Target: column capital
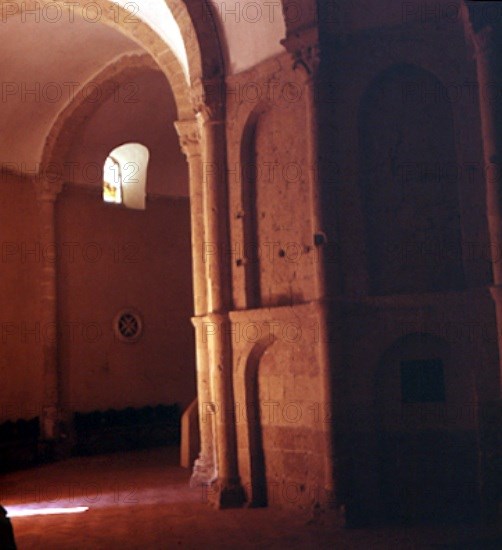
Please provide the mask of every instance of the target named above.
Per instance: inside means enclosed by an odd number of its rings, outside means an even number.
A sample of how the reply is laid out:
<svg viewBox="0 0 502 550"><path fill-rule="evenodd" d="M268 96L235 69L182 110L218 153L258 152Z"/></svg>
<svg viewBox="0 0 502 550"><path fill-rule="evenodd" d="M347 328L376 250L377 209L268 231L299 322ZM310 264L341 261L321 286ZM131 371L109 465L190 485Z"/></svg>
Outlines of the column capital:
<svg viewBox="0 0 502 550"><path fill-rule="evenodd" d="M194 118L193 120L185 120L177 121L174 123L180 142L181 149L184 155L188 158L195 156L201 155L201 136L199 122Z"/></svg>
<svg viewBox="0 0 502 550"><path fill-rule="evenodd" d="M502 305L502 285L493 285L489 287L489 289L490 293L494 302L499 304Z"/></svg>
<svg viewBox="0 0 502 550"><path fill-rule="evenodd" d="M191 100L195 113L201 117L203 124L207 122L212 123L223 122L225 119L225 97L226 91L224 78L220 77L209 79L203 79L199 78L192 82Z"/></svg>
<svg viewBox="0 0 502 550"><path fill-rule="evenodd" d="M304 70L307 78L312 78L316 76L320 61L320 51L318 30L317 27L309 27L290 34L280 42L293 57L293 70L300 68Z"/></svg>
<svg viewBox="0 0 502 550"><path fill-rule="evenodd" d="M464 5L463 12L467 33L472 41L477 54L489 56L498 51L502 51L502 19L500 15L500 7L496 5L497 3L485 1L477 2L468 0L464 0Z"/></svg>
<svg viewBox="0 0 502 550"><path fill-rule="evenodd" d="M62 191L63 183L62 179L54 177L37 177L34 181L35 192L37 199L42 202L55 202L58 194Z"/></svg>

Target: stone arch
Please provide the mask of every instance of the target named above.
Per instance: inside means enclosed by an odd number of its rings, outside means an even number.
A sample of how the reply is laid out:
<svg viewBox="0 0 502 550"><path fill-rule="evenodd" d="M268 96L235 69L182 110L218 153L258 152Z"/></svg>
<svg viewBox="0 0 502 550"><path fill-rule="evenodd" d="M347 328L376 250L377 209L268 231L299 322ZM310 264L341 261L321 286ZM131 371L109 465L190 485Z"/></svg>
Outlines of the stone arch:
<svg viewBox="0 0 502 550"><path fill-rule="evenodd" d="M101 9L101 15L98 24L105 24L115 29L136 42L148 51L166 74L171 83L181 117L189 115L192 111L187 88L186 78L178 60L172 51L159 35L150 28L145 22L138 18L131 19L130 13L109 0L98 0L94 3ZM3 18L14 17L26 11L39 11L41 6L55 3L61 5L63 11L68 11L70 5L62 0L41 0L31 0L24 2L16 0L17 10L12 13L5 13ZM83 5L74 6L72 3L72 9L68 14L72 17L83 17ZM193 70L198 75L201 68L197 61L197 57L191 54ZM194 32L187 32L188 23L183 21L183 27L189 36L193 36ZM195 48L192 40L191 49Z"/></svg>
<svg viewBox="0 0 502 550"><path fill-rule="evenodd" d="M244 408L247 426L250 484L249 506L260 507L267 505L267 494L265 460L263 444L258 383L258 375L260 363L264 354L276 341L275 337L270 338L266 337L257 342L252 348L246 360L244 375Z"/></svg>
<svg viewBox="0 0 502 550"><path fill-rule="evenodd" d="M119 61L107 66L99 73L89 80L102 91L100 102L92 102L87 100L84 93L87 83L85 83L75 95L72 101L60 112L51 129L46 139L42 155L41 168L41 174L46 176L50 179L56 179L64 176L63 164L72 145L72 141L69 139L74 129L79 127L94 111L100 104L115 93L116 87L128 81L138 73L147 70L162 71L149 54L141 55L125 55Z"/></svg>
<svg viewBox="0 0 502 550"><path fill-rule="evenodd" d="M96 0L95 4L103 11L99 22L110 26L138 43L148 51L165 73L172 87L176 99L179 119L192 118L194 113L194 102L196 110L207 98L206 83L216 81L218 87L222 88L221 80L225 74L224 58L215 20L213 9L206 0L165 0L180 30L184 42L188 64L188 82L177 58L162 38L141 19L130 20L130 13L110 0ZM40 5L59 4L64 11L70 9L64 0L30 0L26 1L16 0L12 3L16 8L13 12L5 11L2 14L4 20L30 10L40 10ZM81 5L75 6L72 2L71 13L81 17L83 9ZM192 87L190 91L188 84Z"/></svg>
<svg viewBox="0 0 502 550"><path fill-rule="evenodd" d="M225 76L224 57L212 7L207 0L165 0L179 26L180 30L185 41L192 83L198 78L205 78L210 79ZM204 44L204 48L200 48L200 44Z"/></svg>
<svg viewBox="0 0 502 550"><path fill-rule="evenodd" d="M184 40L188 62L188 75L165 41L145 23L140 20L125 25L124 18L131 15L109 0L97 0L96 4L102 9L103 16L100 22L118 30L147 51L149 56L128 56L118 67L108 66L97 78L104 84L120 74L126 75L128 70L137 71L147 65L150 69L158 66L169 82L176 103L178 122L177 127L183 151L188 159L190 178L190 203L193 232L198 231L202 241L212 242L220 249L225 249L224 242L228 231L217 212L227 212L226 179L219 188L209 185L203 188L201 175L204 163L225 166L226 159L224 64L218 38L210 11L205 0L166 0L179 27ZM65 106L47 134L42 154L43 158L36 181L39 195L47 199L42 221L46 242L54 242L54 204L61 187L62 180L57 172L57 161L65 156L68 144L64 141L88 111L81 93L75 100ZM47 392L50 402L46 414L48 427L45 431L48 438L56 438L58 390L57 347L55 343L46 353L48 379ZM216 471L220 471L222 501L228 495L237 506L241 504L241 488L233 495L234 480L238 478L236 468L236 452L220 455ZM228 267L214 260L209 263L213 280L220 284L210 286L212 311L226 310L229 306L226 293L230 294L227 281L222 285ZM201 262L193 267L194 295L204 295L209 290L204 273L205 266ZM44 308L51 316L56 307L55 270L45 272L44 288L55 289L44 298L51 306ZM229 399L223 389L229 382L225 374L229 369L225 363L220 376L217 371L214 376L222 378L213 398L225 405ZM209 377L208 369L211 350L206 346L197 357L199 378ZM217 436L231 447L234 439L226 418ZM40 2L31 0L17 3L17 13L26 9L40 10ZM220 356L214 361L229 362L231 355L228 342L221 342ZM202 310L195 313L199 316L209 313L207 302ZM82 6L73 6L75 15L81 14ZM201 7L205 7L204 16L196 16ZM192 256L200 252L194 243ZM67 7L62 0L56 0L57 4ZM202 225L199 212L204 212ZM43 5L54 1L42 0ZM51 173L55 165L57 173ZM213 480L212 470L208 477Z"/></svg>
<svg viewBox="0 0 502 550"><path fill-rule="evenodd" d="M360 172L359 179L365 223L366 257L370 292L375 295L448 290L463 288L464 280L460 249L461 243L461 228L458 189L456 180L451 178L447 168L456 166L457 155L452 107L446 103L433 102L416 95L416 88L444 86L440 80L432 73L416 65L408 64L394 64L378 74L368 85L360 103L358 119Z"/></svg>
<svg viewBox="0 0 502 550"><path fill-rule="evenodd" d="M80 159L72 154L72 147L82 142L74 139L74 135L82 136L77 129L86 127L87 119L92 119L96 111L99 119L99 109L108 103L120 104L130 88L125 87L126 93L120 87L131 82L140 84L136 89L136 98L142 98L142 90L151 91L148 97L153 97L155 103L151 102L155 109L159 106L169 113L170 121L175 114L174 100L165 74L148 53L126 54L116 62L109 64L99 73L90 79L102 93L99 101L87 101L84 92L86 82L72 100L59 115L44 148L44 170L42 175L47 177L50 184L59 178L65 183L83 183L75 179L62 179L61 175L72 177L74 172L71 166L76 167L77 163L67 162ZM66 361L69 346L60 339L58 343L58 362L63 366L60 370L61 390L61 412L68 426L72 425L73 419L71 407L74 401L71 397L72 386L76 378L75 371L70 362ZM61 212L66 212L75 195L70 184L57 199L55 223L58 237L63 234L64 226L61 222ZM91 162L101 170L106 157L113 147L122 144L112 136L112 142L108 139L102 140L96 151L98 155L83 157L98 162ZM64 326L69 310L65 303L66 290L60 286L56 298L60 307L57 322ZM176 135L172 124L164 124L163 130L169 130L175 139L170 145L170 151L177 156L176 164L186 169L186 162L177 147ZM192 368L184 378L187 382L183 387L192 388L195 366L188 358L189 364ZM189 236L188 227L184 223L180 225L188 239L185 250L189 251ZM158 86L143 89L144 78L151 85L151 76ZM127 127L117 119L117 127L126 131L119 136L128 136ZM192 313L192 309L186 308L183 322L187 321ZM186 289L190 288L190 271L184 271L188 276L185 280ZM91 192L92 201L96 203L103 202L95 199L97 189ZM190 324L184 333L191 337ZM115 101L112 101L114 92L120 90ZM187 177L183 177L183 183L187 185ZM57 269L61 268L61 262L57 261ZM142 102L135 104L141 110ZM190 300L191 291L186 290ZM77 164L83 167L86 162ZM110 217L115 223L118 219ZM156 98L163 98L159 103ZM183 173L188 177L188 170ZM154 191L149 187L149 193ZM112 145L109 149L106 144ZM150 181L156 180L153 176ZM99 184L99 174L97 178Z"/></svg>

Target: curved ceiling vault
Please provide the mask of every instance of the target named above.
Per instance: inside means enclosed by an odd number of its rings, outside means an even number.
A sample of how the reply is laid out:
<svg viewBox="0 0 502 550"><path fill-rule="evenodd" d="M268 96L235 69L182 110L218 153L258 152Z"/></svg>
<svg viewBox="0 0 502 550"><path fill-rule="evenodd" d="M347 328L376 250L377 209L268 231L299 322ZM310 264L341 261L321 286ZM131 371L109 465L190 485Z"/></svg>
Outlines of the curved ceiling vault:
<svg viewBox="0 0 502 550"><path fill-rule="evenodd" d="M236 74L250 68L260 62L284 51L280 43L286 34L286 29L282 9L282 0L209 0L219 28L222 38L224 53L227 63L227 73ZM291 18L299 16L292 13ZM161 2L164 0L155 0Z"/></svg>
<svg viewBox="0 0 502 550"><path fill-rule="evenodd" d="M56 12L45 12L47 17L3 11L0 24L3 38L0 50L0 69L2 76L0 110L0 161L10 169L22 173L34 173L40 165L46 138L58 117L82 88L88 91L90 101L98 101L99 91L92 85L93 77L124 56L144 54L146 50L138 43L110 25L92 21L92 12L88 21L76 14L70 23L68 16L56 17ZM286 35L280 0L257 0L252 3L246 3L235 0L209 0L220 38L229 73L238 73L273 55L283 51L279 41ZM116 4L132 12L132 16L140 19L161 38L175 56L188 79L188 59L181 32L168 6L177 2L162 0L112 0ZM210 16L201 8L200 14L192 12L192 17L200 17L199 23L211 25Z"/></svg>
<svg viewBox="0 0 502 550"><path fill-rule="evenodd" d="M16 15L2 23L2 45L0 49L0 69L2 76L2 96L0 104L0 153L3 164L23 173L32 173L36 171L40 162L45 140L58 114L77 94L83 86L86 90L89 102L96 101L101 92L98 87L92 84L93 76L123 55L143 53L142 48L119 32L103 24L92 24L78 17L70 24L63 18L57 22L26 18Z"/></svg>

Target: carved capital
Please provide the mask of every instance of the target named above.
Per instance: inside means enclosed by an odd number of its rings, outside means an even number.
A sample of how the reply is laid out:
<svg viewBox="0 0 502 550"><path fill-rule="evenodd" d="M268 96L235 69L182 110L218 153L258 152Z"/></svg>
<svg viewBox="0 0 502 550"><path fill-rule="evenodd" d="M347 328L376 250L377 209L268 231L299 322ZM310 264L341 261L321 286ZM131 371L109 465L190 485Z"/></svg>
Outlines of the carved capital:
<svg viewBox="0 0 502 550"><path fill-rule="evenodd" d="M34 184L36 196L39 201L46 202L55 202L58 195L61 191L63 186L63 182L60 177L56 176L47 175L46 177L42 176L35 178Z"/></svg>
<svg viewBox="0 0 502 550"><path fill-rule="evenodd" d="M195 113L201 116L204 122L216 122L223 121L225 117L225 96L226 92L224 79L219 78L213 79L197 79L192 83L191 100Z"/></svg>
<svg viewBox="0 0 502 550"><path fill-rule="evenodd" d="M318 32L316 27L311 27L289 35L280 42L292 56L293 60L293 69L303 69L307 78L314 78L316 77L320 61L320 52Z"/></svg>
<svg viewBox="0 0 502 550"><path fill-rule="evenodd" d="M192 156L199 155L201 154L200 145L201 147L201 137L199 123L195 120L187 120L185 121L176 121L175 126L180 142L181 149L184 155L188 158Z"/></svg>

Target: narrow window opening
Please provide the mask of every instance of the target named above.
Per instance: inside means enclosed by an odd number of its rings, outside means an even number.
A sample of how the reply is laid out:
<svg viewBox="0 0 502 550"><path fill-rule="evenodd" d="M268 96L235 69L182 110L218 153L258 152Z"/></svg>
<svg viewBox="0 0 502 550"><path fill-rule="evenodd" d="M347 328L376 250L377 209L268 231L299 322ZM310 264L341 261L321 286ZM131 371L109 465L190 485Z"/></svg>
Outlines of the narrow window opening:
<svg viewBox="0 0 502 550"><path fill-rule="evenodd" d="M103 198L104 202L119 204L122 204L122 181L119 163L110 155L107 158L104 165L103 178Z"/></svg>
<svg viewBox="0 0 502 550"><path fill-rule="evenodd" d="M137 143L126 143L116 148L110 153L105 161L103 171L103 201L107 203L118 204L122 204L128 208L145 210L146 182L147 170L149 158L149 151L144 145Z"/></svg>

